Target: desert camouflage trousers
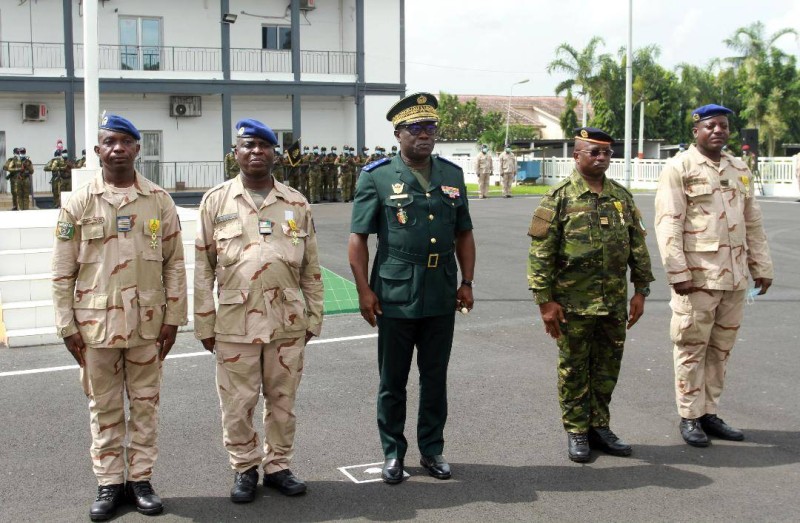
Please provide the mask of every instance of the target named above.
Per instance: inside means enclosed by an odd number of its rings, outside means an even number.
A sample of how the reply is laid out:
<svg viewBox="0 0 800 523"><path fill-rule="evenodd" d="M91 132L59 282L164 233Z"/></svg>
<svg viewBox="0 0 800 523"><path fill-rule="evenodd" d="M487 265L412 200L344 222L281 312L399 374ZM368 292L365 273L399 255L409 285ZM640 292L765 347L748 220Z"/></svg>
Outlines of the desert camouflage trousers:
<svg viewBox="0 0 800 523"><path fill-rule="evenodd" d="M609 407L620 370L626 332L626 310L621 310L606 316L586 316L565 312L566 323L561 325L562 335L557 341L559 351L558 368L558 380L559 400L562 411L562 421L566 432L587 432L590 427L604 427L610 424L610 412Z"/></svg>
<svg viewBox="0 0 800 523"><path fill-rule="evenodd" d="M512 186L515 175L512 173L502 173L502 192L503 196L510 196L512 191Z"/></svg>
<svg viewBox="0 0 800 523"><path fill-rule="evenodd" d="M490 173L478 173L479 197L484 198L488 196L488 189L490 178Z"/></svg>
<svg viewBox="0 0 800 523"><path fill-rule="evenodd" d="M675 373L676 404L681 417L695 419L705 414L716 414L725 379L726 365L737 336L742 319L746 290L728 291L700 289L685 296L677 295L673 290L670 305L673 311L670 327L670 337L674 344L673 353Z"/></svg>
<svg viewBox="0 0 800 523"><path fill-rule="evenodd" d="M125 469L127 463L127 481L149 480L158 454L157 442L158 420L162 366L155 343L131 348L87 348L84 353L85 365L81 370L80 377L84 392L89 399L90 421L92 440L90 451L94 472L100 485L123 483L126 479ZM129 402L129 415L126 421L123 395L126 391Z"/></svg>
<svg viewBox="0 0 800 523"><path fill-rule="evenodd" d="M267 344L245 344L216 341L216 379L222 414L223 444L228 452L231 466L236 472L243 472L260 464L268 475L288 468L294 453L294 442L296 422L294 407L296 392L301 380L304 360L305 338L277 339ZM265 434L262 451L253 422L253 415L261 393L265 399L263 418Z"/></svg>

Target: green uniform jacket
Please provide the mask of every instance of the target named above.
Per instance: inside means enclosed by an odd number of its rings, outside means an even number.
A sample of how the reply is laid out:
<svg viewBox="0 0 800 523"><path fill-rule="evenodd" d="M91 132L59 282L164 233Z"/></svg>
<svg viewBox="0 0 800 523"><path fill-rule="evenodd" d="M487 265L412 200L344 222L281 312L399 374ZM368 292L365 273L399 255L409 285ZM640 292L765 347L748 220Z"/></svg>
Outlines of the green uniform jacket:
<svg viewBox="0 0 800 523"><path fill-rule="evenodd" d="M458 271L454 250L455 239L458 232L472 229L462 168L437 156L431 156L431 178L430 189L427 193L398 155L392 159L384 159L366 166L359 176L355 194L351 228L352 233L378 235L378 247L370 279L371 288L377 294L384 316L395 318L419 318L453 313L455 309Z"/></svg>
<svg viewBox="0 0 800 523"><path fill-rule="evenodd" d="M641 287L654 280L650 258L645 242L645 231L640 211L636 207L631 193L618 183L605 177L602 193L598 195L591 192L588 185L576 170L570 177L552 188L543 199L534 213L528 234L532 238L528 262L528 283L537 304L555 301L569 312L584 315L607 315L627 308L626 268L631 267L631 281Z"/></svg>

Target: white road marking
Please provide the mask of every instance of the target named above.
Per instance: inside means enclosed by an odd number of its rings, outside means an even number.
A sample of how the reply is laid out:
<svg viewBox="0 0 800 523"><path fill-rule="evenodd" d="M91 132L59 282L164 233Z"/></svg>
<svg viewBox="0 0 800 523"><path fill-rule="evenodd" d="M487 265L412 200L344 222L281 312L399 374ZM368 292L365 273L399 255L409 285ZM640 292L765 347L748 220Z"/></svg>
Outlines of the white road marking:
<svg viewBox="0 0 800 523"><path fill-rule="evenodd" d="M375 463L371 463L358 465L354 465L337 468L341 472L354 483L359 484L378 482L382 481L382 478L363 480L356 479L348 470L349 469L368 467L364 472L368 474L374 474L382 472L383 462L379 462ZM411 476L405 469L403 472L404 479L411 477Z"/></svg>
<svg viewBox="0 0 800 523"><path fill-rule="evenodd" d="M76 364L72 365L12 371L0 372L0 378L8 377L53 372L78 369L80 367ZM377 332L372 334L323 339L314 339L309 342L309 345L316 344L322 344L373 338L377 338ZM212 354L206 351L196 352L168 355L166 359L172 359L187 358L208 355Z"/></svg>

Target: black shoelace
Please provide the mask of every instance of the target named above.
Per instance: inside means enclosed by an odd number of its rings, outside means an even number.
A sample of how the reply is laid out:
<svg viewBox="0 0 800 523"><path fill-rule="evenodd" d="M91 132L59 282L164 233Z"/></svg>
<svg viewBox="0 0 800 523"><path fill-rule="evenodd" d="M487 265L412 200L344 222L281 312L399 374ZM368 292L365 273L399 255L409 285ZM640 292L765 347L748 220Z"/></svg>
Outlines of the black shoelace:
<svg viewBox="0 0 800 523"><path fill-rule="evenodd" d="M149 482L135 482L132 487L134 492L137 497L142 497L149 496L154 494L154 490Z"/></svg>
<svg viewBox="0 0 800 523"><path fill-rule="evenodd" d="M96 500L97 501L108 501L113 499L117 494L117 487L113 485L100 486Z"/></svg>

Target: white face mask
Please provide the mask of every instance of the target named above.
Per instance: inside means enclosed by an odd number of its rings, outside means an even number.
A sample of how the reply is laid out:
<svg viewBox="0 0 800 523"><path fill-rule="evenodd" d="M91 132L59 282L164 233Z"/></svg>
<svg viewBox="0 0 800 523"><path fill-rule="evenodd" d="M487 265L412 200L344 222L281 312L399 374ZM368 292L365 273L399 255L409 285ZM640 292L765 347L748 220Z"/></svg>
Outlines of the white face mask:
<svg viewBox="0 0 800 523"><path fill-rule="evenodd" d="M487 153L488 151L488 149L487 148L483 148L482 151L483 153Z"/></svg>

